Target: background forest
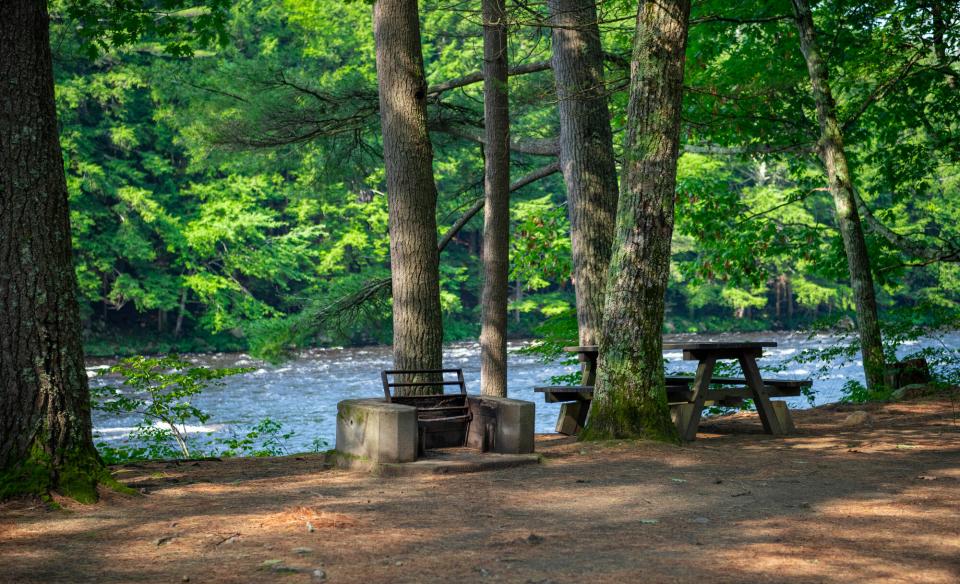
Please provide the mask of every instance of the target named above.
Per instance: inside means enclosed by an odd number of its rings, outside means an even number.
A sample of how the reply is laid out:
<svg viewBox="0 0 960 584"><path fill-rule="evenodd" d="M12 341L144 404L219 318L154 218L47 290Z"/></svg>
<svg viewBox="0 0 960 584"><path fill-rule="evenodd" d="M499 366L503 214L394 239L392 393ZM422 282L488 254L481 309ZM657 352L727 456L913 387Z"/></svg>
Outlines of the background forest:
<svg viewBox="0 0 960 584"><path fill-rule="evenodd" d="M389 303L370 285L389 276L387 212L369 4L331 0L243 0L230 4L224 46L185 52L146 42L89 56L75 26L54 4L52 29L58 110L69 191L75 256L88 355L243 349L269 353L284 345L389 343L392 335ZM795 328L844 320L852 310L847 266L823 170L813 152L819 133L807 74L788 3L695 1L687 54L681 157L666 328L669 332ZM954 3L826 0L815 11L854 174L882 312L908 312L912 319L950 325L960 305L960 140L960 84L951 55L959 54ZM482 84L466 82L482 66L481 24L472 4L427 0L421 7L441 236L483 197ZM511 335L520 338L576 330L566 199L561 174L554 173L513 192L511 203ZM545 6L517 2L512 9L509 62L525 72L510 77L514 179L555 162L558 125ZM441 283L446 341L474 338L479 334L481 213L467 222L441 254ZM614 1L599 6L616 147L622 143L635 3ZM356 309L347 299L369 294L377 297ZM203 11L186 11L175 18L203 18Z"/></svg>

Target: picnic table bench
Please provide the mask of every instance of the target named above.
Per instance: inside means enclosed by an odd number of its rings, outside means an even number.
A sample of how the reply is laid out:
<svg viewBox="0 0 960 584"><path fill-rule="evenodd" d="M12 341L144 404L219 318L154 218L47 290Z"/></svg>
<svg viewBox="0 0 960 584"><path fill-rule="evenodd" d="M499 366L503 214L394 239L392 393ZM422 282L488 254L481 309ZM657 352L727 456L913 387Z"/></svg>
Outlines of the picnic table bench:
<svg viewBox="0 0 960 584"><path fill-rule="evenodd" d="M786 404L782 402L772 402L770 398L797 397L812 384L809 380L763 380L755 360L761 356L764 348L777 346L772 342L697 342L693 343L663 343L663 350L682 350L684 360L698 360L696 376L666 376L667 398L682 438L689 441L695 439L703 408L714 405L735 406L747 399L753 399L765 431L770 434L781 435L791 432L793 427ZM534 389L543 394L547 403L563 402L556 429L560 433L571 435L579 431L584 425L593 396L599 350L596 346L565 347L568 352L577 353L581 362L583 386L543 386ZM716 361L724 359L738 360L744 374L742 378L712 377Z"/></svg>

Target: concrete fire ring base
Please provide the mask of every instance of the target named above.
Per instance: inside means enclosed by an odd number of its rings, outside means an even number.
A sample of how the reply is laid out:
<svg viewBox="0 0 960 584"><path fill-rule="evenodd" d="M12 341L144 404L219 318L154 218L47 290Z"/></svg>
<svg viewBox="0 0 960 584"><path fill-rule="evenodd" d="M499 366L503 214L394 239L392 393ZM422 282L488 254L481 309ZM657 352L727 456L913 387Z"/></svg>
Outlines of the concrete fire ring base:
<svg viewBox="0 0 960 584"><path fill-rule="evenodd" d="M533 453L535 404L527 401L483 396L468 396L468 402L473 419L464 438L467 447L431 449L418 460L417 451L419 437L416 407L388 402L381 399L352 399L338 402L336 449L330 453L330 463L342 468L363 469L386 475L473 472L540 462L539 457Z"/></svg>

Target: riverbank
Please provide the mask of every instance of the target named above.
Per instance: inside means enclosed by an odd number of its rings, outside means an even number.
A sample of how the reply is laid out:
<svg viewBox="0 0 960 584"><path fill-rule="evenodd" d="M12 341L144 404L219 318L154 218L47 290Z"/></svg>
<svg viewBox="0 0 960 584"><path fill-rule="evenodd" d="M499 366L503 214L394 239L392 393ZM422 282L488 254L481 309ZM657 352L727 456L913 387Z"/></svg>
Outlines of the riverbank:
<svg viewBox="0 0 960 584"><path fill-rule="evenodd" d="M960 571L960 394L935 399L887 404L828 406L795 412L798 435L780 439L762 434L754 412L710 419L693 445L679 447L643 442L579 443L557 435L539 435L536 449L545 457L541 465L466 475L386 478L326 468L322 455L179 463L149 463L114 467L115 477L145 493L137 498L109 492L94 506L65 503L65 511L48 511L38 504L19 501L0 505L0 550L6 581L21 583L86 582L447 582L791 582L957 582Z"/></svg>
<svg viewBox="0 0 960 584"><path fill-rule="evenodd" d="M263 420L269 419L282 425L284 433L295 432L282 446L289 453L311 451L318 442L333 445L337 403L343 399L366 398L382 395L380 371L392 368L393 358L390 346L372 346L363 348L317 349L301 351L284 363L270 364L241 353L220 353L188 355L190 362L203 366L252 368L252 372L227 378L223 387L212 387L191 399L191 403L211 416L205 424L191 424L190 433L200 450L204 439L241 437ZM714 335L669 335L664 338L670 341L775 341L779 346L767 350L758 362L771 376L798 379L815 377L813 403L805 397L788 399L791 409L838 401L844 397L844 387L851 382L863 382L863 369L857 360L835 359L821 363L796 363L795 358L804 352L832 350L840 342L836 337L821 335L812 338L804 333L738 333ZM508 384L510 397L536 402L536 431L542 433L554 431L560 405L544 403L543 396L534 392L534 387L550 383L551 378L576 371L576 364L545 363L537 356L517 353L524 343L510 342L508 358ZM444 366L463 368L468 392L479 393L480 351L478 343L455 343L444 346ZM116 447L125 444L124 438L140 420L139 416L118 416L94 410L94 429L102 436L96 440ZM929 338L903 347L903 355L923 349L942 347L960 348L960 332L952 332L939 339ZM691 373L697 363L683 360L682 351L666 351L667 371ZM96 377L97 369L113 362L91 360L89 372L95 384L117 382ZM827 374L818 376L820 366L826 366Z"/></svg>

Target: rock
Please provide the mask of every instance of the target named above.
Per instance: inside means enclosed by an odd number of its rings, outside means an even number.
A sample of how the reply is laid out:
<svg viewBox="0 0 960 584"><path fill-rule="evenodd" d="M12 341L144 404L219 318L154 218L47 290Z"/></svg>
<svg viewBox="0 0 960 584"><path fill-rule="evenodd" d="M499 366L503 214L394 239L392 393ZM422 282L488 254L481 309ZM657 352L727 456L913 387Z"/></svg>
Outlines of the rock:
<svg viewBox="0 0 960 584"><path fill-rule="evenodd" d="M404 565L404 562L402 561L396 561L395 564L395 566L400 567Z"/></svg>
<svg viewBox="0 0 960 584"><path fill-rule="evenodd" d="M692 523L702 524L706 524L710 522L709 518L703 517L696 517L691 520Z"/></svg>
<svg viewBox="0 0 960 584"><path fill-rule="evenodd" d="M530 533L525 540L528 544L534 545L542 543L545 539L543 537L536 534Z"/></svg>
<svg viewBox="0 0 960 584"><path fill-rule="evenodd" d="M931 382L931 377L928 363L922 356L921 358L911 359L895 363L888 365L884 376L885 382L889 387L896 388L901 388L910 385L922 385Z"/></svg>
<svg viewBox="0 0 960 584"><path fill-rule="evenodd" d="M309 522L306 522L306 528L309 533L312 533L316 531L315 527L313 526L311 522L307 521Z"/></svg>
<svg viewBox="0 0 960 584"><path fill-rule="evenodd" d="M181 580L183 582L188 582L190 581L190 577L188 576L183 576Z"/></svg>
<svg viewBox="0 0 960 584"><path fill-rule="evenodd" d="M872 415L867 412L862 410L858 410L851 413L841 422L841 426L846 427L854 427L866 425L873 425L874 419Z"/></svg>
<svg viewBox="0 0 960 584"><path fill-rule="evenodd" d="M298 573L303 571L303 569L282 564L278 564L271 566L271 571L279 573Z"/></svg>
<svg viewBox="0 0 960 584"><path fill-rule="evenodd" d="M314 581L322 581L326 579L326 574L324 570L319 568L312 571L312 577Z"/></svg>
<svg viewBox="0 0 960 584"><path fill-rule="evenodd" d="M311 554L313 551L313 549L304 547L298 547L293 549L293 553L300 555Z"/></svg>
<svg viewBox="0 0 960 584"><path fill-rule="evenodd" d="M164 536L166 537L161 537L155 540L155 545L158 546L166 545L172 543L176 538L176 536Z"/></svg>
<svg viewBox="0 0 960 584"><path fill-rule="evenodd" d="M914 399L927 395L931 390L926 384L909 384L896 389L891 395L891 399L898 401Z"/></svg>

